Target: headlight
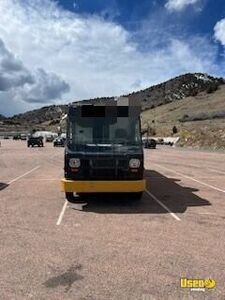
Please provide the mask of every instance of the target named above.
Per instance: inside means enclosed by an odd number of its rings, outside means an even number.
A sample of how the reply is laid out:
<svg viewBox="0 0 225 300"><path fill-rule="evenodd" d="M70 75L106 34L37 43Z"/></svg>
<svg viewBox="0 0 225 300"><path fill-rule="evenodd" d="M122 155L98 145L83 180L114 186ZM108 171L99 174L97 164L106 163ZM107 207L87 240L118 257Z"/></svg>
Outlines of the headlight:
<svg viewBox="0 0 225 300"><path fill-rule="evenodd" d="M70 158L69 161L69 166L72 168L79 168L81 163L80 164L80 159L78 158Z"/></svg>
<svg viewBox="0 0 225 300"><path fill-rule="evenodd" d="M131 159L129 162L129 167L132 168L139 168L140 166L140 160L138 159Z"/></svg>

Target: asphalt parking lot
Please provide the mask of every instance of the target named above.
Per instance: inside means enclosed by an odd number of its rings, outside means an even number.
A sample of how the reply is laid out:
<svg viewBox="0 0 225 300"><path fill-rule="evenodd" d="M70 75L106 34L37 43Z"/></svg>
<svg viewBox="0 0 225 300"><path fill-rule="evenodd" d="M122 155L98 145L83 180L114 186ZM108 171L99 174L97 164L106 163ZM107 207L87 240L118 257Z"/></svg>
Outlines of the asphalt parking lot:
<svg viewBox="0 0 225 300"><path fill-rule="evenodd" d="M83 300L102 299L138 299L142 300L175 299L225 299L225 154L174 149L170 147L160 147L155 150L145 150L145 176L147 180L147 189L140 202L131 202L122 198L89 199L87 205L71 204L65 202L64 194L60 192L59 182L63 174L63 148L54 148L50 142L43 148L26 148L26 142L21 141L3 140L0 150L0 236L1 243L0 252L0 281L1 299L44 299L78 299ZM210 290L196 291L180 287L180 278L203 279L211 278L216 280L216 287Z"/></svg>

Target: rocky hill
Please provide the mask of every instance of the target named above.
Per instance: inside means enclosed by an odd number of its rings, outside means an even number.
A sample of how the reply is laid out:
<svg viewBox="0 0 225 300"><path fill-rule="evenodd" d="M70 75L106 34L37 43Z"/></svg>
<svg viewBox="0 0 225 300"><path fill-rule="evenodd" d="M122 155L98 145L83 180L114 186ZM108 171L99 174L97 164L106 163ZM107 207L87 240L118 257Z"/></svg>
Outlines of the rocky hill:
<svg viewBox="0 0 225 300"><path fill-rule="evenodd" d="M210 93L215 91L221 85L225 83L224 78L215 78L206 74L196 73L194 74L186 74L175 78L165 82L140 91L129 94L123 96L128 96L133 99L140 100L142 105L142 109L145 110L151 109L158 106L182 99L191 96L195 96L200 93L204 91ZM6 123L9 123L17 125L24 125L26 124L39 125L46 122L50 123L58 120L62 114L66 111L68 105L53 105L27 112L23 114L16 115L6 120ZM87 100L78 101L81 102L90 103L94 103L98 102L105 103L113 97L96 98Z"/></svg>
<svg viewBox="0 0 225 300"><path fill-rule="evenodd" d="M225 150L225 85L220 85L216 91L212 93L208 93L204 91L194 96L187 97L179 101L176 101L142 112L142 127L149 130L151 135L160 136L175 136L180 137L179 146L189 146L193 148L204 148L213 150L218 149Z"/></svg>
<svg viewBox="0 0 225 300"><path fill-rule="evenodd" d="M217 90L219 86L225 84L225 80L222 78L215 78L206 74L197 73L193 74L186 74L175 78L155 86L128 95L132 98L136 99L140 99L142 104L142 109L145 110L151 109L168 103L186 98L191 96L195 96L202 92L211 93Z"/></svg>
<svg viewBox="0 0 225 300"><path fill-rule="evenodd" d="M171 134L171 125L177 125L185 127L192 122L192 129L196 127L197 121L202 122L203 120L224 120L225 95L220 97L220 104L216 103L214 95L220 90L225 91L225 80L222 78L217 78L201 73L196 73L192 74L186 74L162 83L137 92L134 92L123 96L128 96L133 99L141 102L145 125L155 121L154 115L161 115L161 110L170 112L166 117L167 121L163 120L159 121L157 125L157 132L153 133L158 135L161 134L166 135ZM3 119L0 126L0 132L19 131L27 131L33 128L40 130L56 130L62 116L67 110L67 105L53 105L27 112L23 114L16 115L10 118ZM106 103L113 97L97 98L79 101L83 103ZM184 108L179 115L179 118L174 119L175 113L179 111L175 108L179 106L184 103ZM216 109L209 114L206 114L210 106ZM196 105L199 107L196 112ZM204 115L198 115L204 112ZM163 124L166 126L161 126Z"/></svg>

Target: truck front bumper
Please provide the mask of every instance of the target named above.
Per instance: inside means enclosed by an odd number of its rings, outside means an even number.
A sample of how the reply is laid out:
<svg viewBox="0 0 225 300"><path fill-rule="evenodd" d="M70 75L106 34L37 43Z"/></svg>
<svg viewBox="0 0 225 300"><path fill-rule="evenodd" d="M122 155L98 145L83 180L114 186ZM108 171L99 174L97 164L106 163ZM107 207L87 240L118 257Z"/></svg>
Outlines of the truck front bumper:
<svg viewBox="0 0 225 300"><path fill-rule="evenodd" d="M126 193L141 192L145 190L145 180L129 180L131 181L126 180L114 181L85 181L81 180L81 181L68 180L64 178L61 181L61 190L64 192L88 193L121 193L125 192Z"/></svg>

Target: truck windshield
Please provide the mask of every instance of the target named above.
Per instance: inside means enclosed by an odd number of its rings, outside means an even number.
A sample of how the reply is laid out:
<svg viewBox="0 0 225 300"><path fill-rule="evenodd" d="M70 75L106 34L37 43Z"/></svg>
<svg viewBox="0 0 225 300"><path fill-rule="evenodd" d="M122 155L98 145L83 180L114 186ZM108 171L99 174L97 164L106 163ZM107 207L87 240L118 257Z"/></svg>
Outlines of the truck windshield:
<svg viewBox="0 0 225 300"><path fill-rule="evenodd" d="M67 133L68 145L72 146L81 145L90 145L88 146L97 145L115 145L119 144L124 145L141 145L140 126L140 122L138 118L135 119L127 117L107 118L98 117L94 118L93 117L85 118L80 118L69 118L67 126Z"/></svg>

